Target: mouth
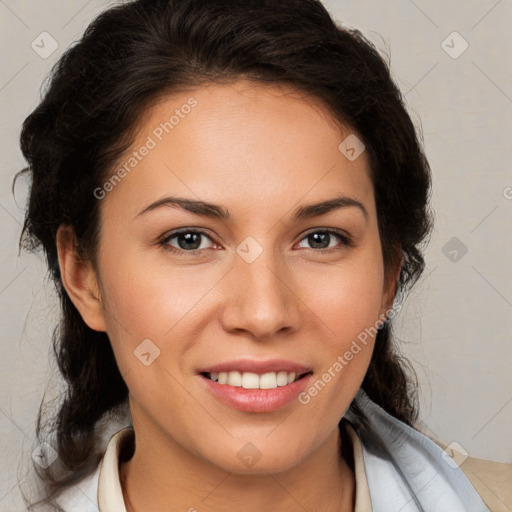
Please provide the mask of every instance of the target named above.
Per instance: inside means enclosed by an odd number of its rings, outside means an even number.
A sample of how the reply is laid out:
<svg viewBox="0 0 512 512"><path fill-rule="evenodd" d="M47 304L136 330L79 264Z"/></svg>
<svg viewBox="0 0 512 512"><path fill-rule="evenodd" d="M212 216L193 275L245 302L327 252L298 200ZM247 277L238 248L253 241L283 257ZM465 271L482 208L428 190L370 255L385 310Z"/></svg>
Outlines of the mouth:
<svg viewBox="0 0 512 512"><path fill-rule="evenodd" d="M291 406L295 402L299 405L298 396L307 388L313 377L313 366L288 359L271 359L239 358L196 369L204 390L221 403L235 409L251 413L270 413L275 412L287 406Z"/></svg>
<svg viewBox="0 0 512 512"><path fill-rule="evenodd" d="M300 403L298 398L311 383L313 376L312 370L294 368L298 371L279 371L260 370L260 373L233 370L225 371L201 371L198 375L206 392L210 394L223 405L248 413L274 413L288 406L297 407Z"/></svg>
<svg viewBox="0 0 512 512"><path fill-rule="evenodd" d="M314 373L310 370L299 374L295 372L288 372L284 371L270 372L261 374L250 372L233 371L225 372L201 372L202 376L218 384L236 387L250 390L255 389L266 390L286 386L302 379L308 375Z"/></svg>

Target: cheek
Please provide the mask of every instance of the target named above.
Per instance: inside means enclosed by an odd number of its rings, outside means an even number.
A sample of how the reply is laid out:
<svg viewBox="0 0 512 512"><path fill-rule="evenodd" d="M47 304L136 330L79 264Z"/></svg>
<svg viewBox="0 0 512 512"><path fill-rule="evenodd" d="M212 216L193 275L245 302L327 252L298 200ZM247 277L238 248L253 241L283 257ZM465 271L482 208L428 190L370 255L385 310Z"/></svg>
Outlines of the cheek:
<svg viewBox="0 0 512 512"><path fill-rule="evenodd" d="M366 328L373 326L378 319L382 302L383 280L383 272L379 261L366 261L355 258L335 268L328 268L310 275L302 284L306 303L330 331L331 336L335 343L346 342L355 337Z"/></svg>
<svg viewBox="0 0 512 512"><path fill-rule="evenodd" d="M308 410L308 419L321 417L332 421L326 421L326 425L339 420L350 404L361 384L367 371L373 351L378 324L382 287L382 275L377 267L351 268L346 267L345 271L336 273L328 279L316 279L318 293L310 296L311 306L317 317L312 331L316 336L321 331L325 336L317 346L323 350L320 358L321 368L316 374L309 387L299 397L299 402ZM324 285L321 292L317 285Z"/></svg>
<svg viewBox="0 0 512 512"><path fill-rule="evenodd" d="M118 327L115 320L132 336L138 338L159 338L173 328L175 324L186 316L208 289L201 271L195 270L190 271L163 265L155 265L149 260L129 251L118 251L105 245L104 250L105 257L102 262L102 282L104 290L104 304L108 311L115 315L114 322L110 322L110 327L115 331Z"/></svg>
<svg viewBox="0 0 512 512"><path fill-rule="evenodd" d="M304 397L304 403L311 399L311 405L317 414L332 414L329 408L335 404L334 411L341 411L348 407L350 399L356 392L364 378L371 359L379 322L382 299L383 273L382 262L373 256L374 252L368 251L366 257L355 258L338 267L335 272L331 269L310 279L308 285L311 291L306 302L318 317L313 332L323 332L325 336L323 339L322 370L317 376L313 386Z"/></svg>
<svg viewBox="0 0 512 512"><path fill-rule="evenodd" d="M186 364L186 355L200 328L208 293L219 279L215 272L206 273L198 267L182 268L148 261L128 248L120 249L121 245L110 243L103 246L100 262L102 293L107 331L119 367L130 389L137 389L151 385L147 380L139 378L147 368L134 356L142 352L142 347L148 347L152 357L157 355L156 364L151 364L152 372L147 375L154 375L157 367L169 368ZM169 374L159 374L155 382L162 382L169 378ZM149 390L142 389L142 394Z"/></svg>

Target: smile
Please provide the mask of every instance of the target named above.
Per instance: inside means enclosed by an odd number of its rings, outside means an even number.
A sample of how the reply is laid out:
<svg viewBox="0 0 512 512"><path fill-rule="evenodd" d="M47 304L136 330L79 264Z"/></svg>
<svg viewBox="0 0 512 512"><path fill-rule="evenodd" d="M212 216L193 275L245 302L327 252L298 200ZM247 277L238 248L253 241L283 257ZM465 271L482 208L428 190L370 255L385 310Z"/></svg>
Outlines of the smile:
<svg viewBox="0 0 512 512"><path fill-rule="evenodd" d="M260 375L249 372L230 371L215 373L202 372L199 376L206 391L226 406L248 413L268 413L275 412L293 403L300 407L297 397L310 385L313 376L312 371L298 375L293 372L268 372ZM221 384L219 380L227 382Z"/></svg>
<svg viewBox="0 0 512 512"><path fill-rule="evenodd" d="M304 377L308 372L298 375L294 372L281 371L275 372L270 372L259 375L260 374L249 372L231 371L229 372L203 372L204 376L217 383L247 389L273 389L290 384Z"/></svg>

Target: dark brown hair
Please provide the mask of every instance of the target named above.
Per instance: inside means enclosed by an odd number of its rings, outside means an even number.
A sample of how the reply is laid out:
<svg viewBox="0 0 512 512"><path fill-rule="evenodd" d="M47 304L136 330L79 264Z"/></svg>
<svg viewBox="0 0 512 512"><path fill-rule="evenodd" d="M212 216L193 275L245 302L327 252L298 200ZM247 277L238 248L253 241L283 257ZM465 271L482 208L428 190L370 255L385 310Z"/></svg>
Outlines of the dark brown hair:
<svg viewBox="0 0 512 512"><path fill-rule="evenodd" d="M163 94L214 82L233 81L243 78L260 82L285 84L321 100L335 118L353 130L364 143L370 159L385 269L389 270L403 257L395 300L401 300L425 268L422 247L433 224L429 208L430 170L415 129L388 66L373 44L358 31L335 23L318 0L136 0L108 9L92 22L81 39L66 51L53 69L41 103L25 120L21 135L21 146L31 180L30 198L19 245L33 251L42 245L61 301L63 319L54 333L54 354L67 388L53 419L48 424L54 432L59 459L46 469L33 464L46 489L42 502L48 504L60 491L92 472L102 456L98 428L104 416L127 405L128 389L119 371L107 334L89 329L62 286L57 263L56 232L61 223L73 226L81 253L95 263L99 225L99 202L93 193L113 171L113 167L132 141L138 120L148 104ZM370 398L399 420L411 425L417 417L416 377L407 361L401 356L391 334L392 322L388 321L378 332L374 352L362 386ZM37 421L37 440L43 441L42 402Z"/></svg>

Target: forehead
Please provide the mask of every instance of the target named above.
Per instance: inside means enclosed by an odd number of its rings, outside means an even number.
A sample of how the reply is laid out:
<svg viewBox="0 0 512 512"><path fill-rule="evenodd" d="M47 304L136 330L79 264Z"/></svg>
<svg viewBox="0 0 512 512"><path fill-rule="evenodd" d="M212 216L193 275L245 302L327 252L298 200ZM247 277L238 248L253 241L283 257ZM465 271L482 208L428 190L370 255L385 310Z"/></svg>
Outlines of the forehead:
<svg viewBox="0 0 512 512"><path fill-rule="evenodd" d="M161 97L144 112L136 126L134 143L113 169L112 174L124 167L123 176L107 195L107 201L121 201L125 208L134 210L144 203L170 194L183 195L210 202L243 206L292 203L343 194L356 195L363 201L373 199L373 190L366 151L352 161L339 149L343 141L355 136L352 130L338 122L320 100L283 85L241 81L229 84L211 84Z"/></svg>

